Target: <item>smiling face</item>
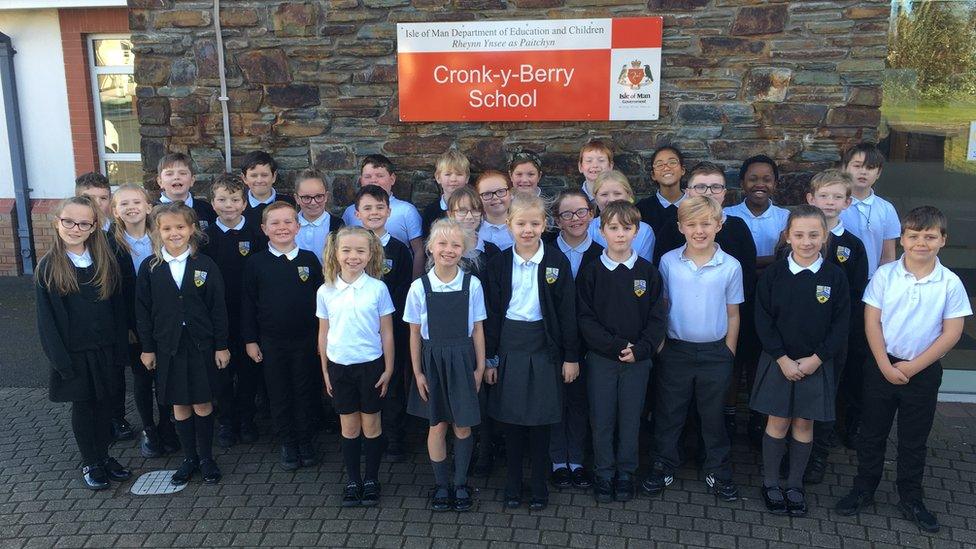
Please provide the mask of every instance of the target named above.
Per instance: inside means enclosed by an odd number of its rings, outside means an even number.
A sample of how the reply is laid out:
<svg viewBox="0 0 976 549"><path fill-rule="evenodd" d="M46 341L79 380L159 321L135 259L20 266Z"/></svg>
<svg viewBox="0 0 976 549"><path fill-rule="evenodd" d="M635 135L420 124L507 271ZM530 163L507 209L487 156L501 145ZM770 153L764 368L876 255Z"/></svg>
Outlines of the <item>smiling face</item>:
<svg viewBox="0 0 976 549"><path fill-rule="evenodd" d="M881 171L881 167L876 167L870 168L865 165L865 153L861 152L854 155L849 162L844 168L846 172L850 174L853 180L853 188L856 194L866 196L879 178Z"/></svg>
<svg viewBox="0 0 976 549"><path fill-rule="evenodd" d="M672 149L663 149L656 154L652 162L653 178L660 186L666 188L671 188L679 185L685 171L677 154Z"/></svg>
<svg viewBox="0 0 976 549"><path fill-rule="evenodd" d="M807 193L807 203L820 209L829 220L836 219L844 209L846 209L851 203L851 199L848 195L847 188L841 183L825 185L813 193Z"/></svg>
<svg viewBox="0 0 976 549"><path fill-rule="evenodd" d="M372 231L383 229L390 215L390 208L385 202L367 194L363 194L360 198L356 206L355 215L366 229Z"/></svg>
<svg viewBox="0 0 976 549"><path fill-rule="evenodd" d="M454 191L467 183L469 178L469 174L451 167L447 167L440 171L435 174L435 179L442 189L444 201L446 201Z"/></svg>
<svg viewBox="0 0 976 549"><path fill-rule="evenodd" d="M787 241L792 249L794 260L802 264L809 264L816 260L826 242L827 232L820 219L816 217L800 217L792 220L788 228Z"/></svg>
<svg viewBox="0 0 976 549"><path fill-rule="evenodd" d="M929 228L919 230L907 229L903 232L900 238L900 242L905 252L906 258L918 263L926 263L934 261L939 251L946 245L947 239L938 228Z"/></svg>
<svg viewBox="0 0 976 549"><path fill-rule="evenodd" d="M385 167L378 167L371 164L367 164L362 168L360 182L361 186L365 186L371 184L379 186L385 190L388 194L392 194L392 188L396 180L395 174L391 174Z"/></svg>
<svg viewBox="0 0 976 549"><path fill-rule="evenodd" d="M279 208L266 213L266 218L262 224L262 230L269 239L270 243L279 251L288 251L295 247L295 239L299 230L299 226L296 212L290 208Z"/></svg>
<svg viewBox="0 0 976 549"><path fill-rule="evenodd" d="M194 229L193 225L182 214L168 213L160 215L157 219L157 230L163 246L168 253L173 256L179 256L189 248L191 236L193 235Z"/></svg>
<svg viewBox="0 0 976 549"><path fill-rule="evenodd" d="M581 159L578 164L578 168L580 172L585 178L587 182L592 183L602 172L612 169L613 165L611 159L607 155L600 151L588 151L583 153Z"/></svg>
<svg viewBox="0 0 976 549"><path fill-rule="evenodd" d="M266 164L258 164L246 170L243 176L244 181L253 196L261 200L265 199L270 196L277 174L273 172L270 165Z"/></svg>
<svg viewBox="0 0 976 549"><path fill-rule="evenodd" d="M639 229L638 225L624 223L615 216L601 224L600 231L607 243L607 248L609 252L619 257L621 257L630 251Z"/></svg>
<svg viewBox="0 0 976 549"><path fill-rule="evenodd" d="M777 183L772 166L765 163L757 162L749 165L742 182L742 188L745 194L746 201L750 204L759 207L764 207L768 205L772 195L775 192Z"/></svg>
<svg viewBox="0 0 976 549"><path fill-rule="evenodd" d="M313 220L318 219L325 211L328 206L330 198L330 194L324 182L320 179L310 178L299 182L296 188L296 198L303 214L306 219Z"/></svg>
<svg viewBox="0 0 976 549"><path fill-rule="evenodd" d="M546 224L545 212L540 209L531 208L520 211L511 218L509 222L509 227L518 249L535 249L538 245Z"/></svg>
<svg viewBox="0 0 976 549"><path fill-rule="evenodd" d="M608 203L618 200L631 200L632 198L630 194L624 186L619 182L610 180L603 183L597 192L595 198L596 205L602 210Z"/></svg>
<svg viewBox="0 0 976 549"><path fill-rule="evenodd" d="M470 199L464 197L455 204L455 208L450 210L449 214L451 218L458 222L464 228L476 232L480 226L482 218L482 211L476 208Z"/></svg>
<svg viewBox="0 0 976 549"><path fill-rule="evenodd" d="M502 216L507 212L512 200L512 194L505 179L501 177L487 177L479 181L477 190L481 197L484 204L486 214L493 217Z"/></svg>
<svg viewBox="0 0 976 549"><path fill-rule="evenodd" d="M77 254L83 252L85 243L95 230L100 230L96 225L95 213L91 208L81 204L68 204L61 211L59 217L55 222L56 229L60 238L64 243L67 250ZM74 225L68 229L65 224ZM83 228L78 225L84 225L88 228Z"/></svg>
<svg viewBox="0 0 976 549"><path fill-rule="evenodd" d="M464 253L464 237L458 230L442 230L433 235L428 244L428 251L434 262L435 266L442 267L453 267L457 265Z"/></svg>
<svg viewBox="0 0 976 549"><path fill-rule="evenodd" d="M151 206L145 198L144 192L132 189L123 189L116 192L113 198L114 206L114 214L116 218L121 219L125 224L135 225L144 222L146 218L151 210Z"/></svg>
<svg viewBox="0 0 976 549"><path fill-rule="evenodd" d="M194 181L194 177L190 167L178 162L165 167L158 175L157 182L164 195L168 198L175 201L185 201L188 197Z"/></svg>
<svg viewBox="0 0 976 549"><path fill-rule="evenodd" d="M245 200L242 192L238 191L232 192L225 188L218 187L214 191L213 202L212 206L218 215L222 223L230 227L236 226L245 208Z"/></svg>
<svg viewBox="0 0 976 549"><path fill-rule="evenodd" d="M365 235L352 233L354 234L346 234L339 238L336 247L336 257L342 272L342 278L348 282L353 282L365 269L371 257L369 240Z"/></svg>
<svg viewBox="0 0 976 549"><path fill-rule="evenodd" d="M578 196L569 196L560 201L557 207L556 221L561 231L569 236L573 239L579 239L584 237L592 220L592 213L586 200ZM570 217L568 220L564 217Z"/></svg>
<svg viewBox="0 0 976 549"><path fill-rule="evenodd" d="M688 248L693 251L703 251L710 250L714 241L716 235L721 228L721 223L710 215L706 214L704 215L697 215L678 223L679 232L685 236Z"/></svg>
<svg viewBox="0 0 976 549"><path fill-rule="evenodd" d="M541 179L541 173L537 167L531 162L524 162L517 165L511 170L510 175L511 179L516 190L526 192L533 194L537 194L538 186Z"/></svg>

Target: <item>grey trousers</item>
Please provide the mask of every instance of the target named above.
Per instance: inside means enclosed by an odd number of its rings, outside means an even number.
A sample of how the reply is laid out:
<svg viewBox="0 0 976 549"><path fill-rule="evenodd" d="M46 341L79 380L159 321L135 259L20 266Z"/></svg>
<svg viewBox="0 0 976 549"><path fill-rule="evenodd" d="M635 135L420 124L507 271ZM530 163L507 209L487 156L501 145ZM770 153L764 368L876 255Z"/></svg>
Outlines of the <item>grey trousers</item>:
<svg viewBox="0 0 976 549"><path fill-rule="evenodd" d="M550 459L555 464L564 463L583 464L584 454L584 446L588 425L588 400L587 396L585 364L582 360L580 365L584 370L572 383L564 385L563 411L562 422L552 425L550 437Z"/></svg>
<svg viewBox="0 0 976 549"><path fill-rule="evenodd" d="M705 473L714 473L718 479L731 479L730 444L723 417L724 398L732 378L733 355L723 340L707 343L695 343L668 339L659 357L658 381L655 397L655 413L654 448L656 459L672 469L680 465L679 449L680 439L687 417L690 401L694 398L699 415L706 456L704 467Z"/></svg>
<svg viewBox="0 0 976 549"><path fill-rule="evenodd" d="M595 475L599 478L612 481L615 472L618 479L630 479L635 474L638 464L638 438L642 412L652 363L650 359L634 363L627 363L608 359L591 352L586 357L590 420L593 438Z"/></svg>

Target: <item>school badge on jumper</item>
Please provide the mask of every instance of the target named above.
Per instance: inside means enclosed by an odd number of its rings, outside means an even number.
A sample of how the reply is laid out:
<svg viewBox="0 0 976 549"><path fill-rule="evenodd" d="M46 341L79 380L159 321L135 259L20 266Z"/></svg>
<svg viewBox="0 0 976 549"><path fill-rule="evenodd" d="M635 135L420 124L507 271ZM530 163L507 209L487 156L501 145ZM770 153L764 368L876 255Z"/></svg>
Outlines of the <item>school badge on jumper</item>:
<svg viewBox="0 0 976 549"><path fill-rule="evenodd" d="M238 250L241 256L247 256L250 250L251 244L249 241L244 241L240 242L239 241Z"/></svg>
<svg viewBox="0 0 976 549"><path fill-rule="evenodd" d="M202 231L206 232L209 227L209 222L206 220L200 220L198 221L201 231Z"/></svg>
<svg viewBox="0 0 976 549"><path fill-rule="evenodd" d="M839 262L844 263L849 259L851 252L850 248L842 246L838 246L836 250L836 256Z"/></svg>
<svg viewBox="0 0 976 549"><path fill-rule="evenodd" d="M646 289L647 285L646 280L634 280L634 294L638 297L640 297L646 293Z"/></svg>
<svg viewBox="0 0 976 549"><path fill-rule="evenodd" d="M557 281L559 274L559 269L554 267L547 267L545 273L545 279L548 284L553 284Z"/></svg>
<svg viewBox="0 0 976 549"><path fill-rule="evenodd" d="M388 274L392 271L393 267L393 260L391 259L384 259L384 264L382 270L382 274L384 275Z"/></svg>
<svg viewBox="0 0 976 549"><path fill-rule="evenodd" d="M831 291L831 287L818 285L816 288L816 297L819 303L823 304L827 302L829 299Z"/></svg>
<svg viewBox="0 0 976 549"><path fill-rule="evenodd" d="M203 271L195 270L193 278L195 287L202 287L207 279L207 272Z"/></svg>
<svg viewBox="0 0 976 549"><path fill-rule="evenodd" d="M300 280L303 282L307 281L310 275L310 268L307 266L298 266L297 268Z"/></svg>

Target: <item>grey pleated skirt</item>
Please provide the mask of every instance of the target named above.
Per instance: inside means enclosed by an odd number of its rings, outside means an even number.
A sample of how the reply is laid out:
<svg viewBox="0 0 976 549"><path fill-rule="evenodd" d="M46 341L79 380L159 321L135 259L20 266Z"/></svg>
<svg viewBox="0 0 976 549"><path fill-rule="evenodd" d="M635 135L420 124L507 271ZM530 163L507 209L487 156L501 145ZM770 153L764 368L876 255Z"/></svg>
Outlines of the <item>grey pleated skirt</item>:
<svg viewBox="0 0 976 549"><path fill-rule="evenodd" d="M431 426L444 422L463 427L471 427L481 423L480 410L474 376L476 369L476 361L473 340L469 337L445 341L440 341L435 345L428 340L423 340L422 356L422 369L427 381L429 393L427 402L421 398L416 386L415 378L411 377L407 411L412 415L426 419Z"/></svg>
<svg viewBox="0 0 976 549"><path fill-rule="evenodd" d="M829 360L825 362L812 374L797 382L790 381L783 374L776 360L764 351L760 357L749 406L757 412L768 415L787 418L799 418L818 421L835 421L835 403L836 393L833 382L833 361Z"/></svg>
<svg viewBox="0 0 976 549"><path fill-rule="evenodd" d="M531 322L517 321L505 319L502 327L499 349L498 381L490 392L488 410L492 418L505 423L527 426L549 425L561 422L563 393L561 371L561 364L557 364L549 350L543 321Z"/></svg>

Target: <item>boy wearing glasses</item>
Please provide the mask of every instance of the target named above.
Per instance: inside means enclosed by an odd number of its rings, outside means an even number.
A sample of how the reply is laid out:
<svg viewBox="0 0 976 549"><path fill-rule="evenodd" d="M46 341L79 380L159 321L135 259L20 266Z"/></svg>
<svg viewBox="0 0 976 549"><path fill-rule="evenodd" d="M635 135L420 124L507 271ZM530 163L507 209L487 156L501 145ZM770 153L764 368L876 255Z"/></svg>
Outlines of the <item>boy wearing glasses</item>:
<svg viewBox="0 0 976 549"><path fill-rule="evenodd" d="M318 258L321 264L325 244L328 234L343 226L342 219L336 216L332 216L327 209L330 203L331 193L328 188L322 173L314 169L305 169L296 177L295 192L300 211L298 215L299 231L296 240L299 248L313 252Z"/></svg>

